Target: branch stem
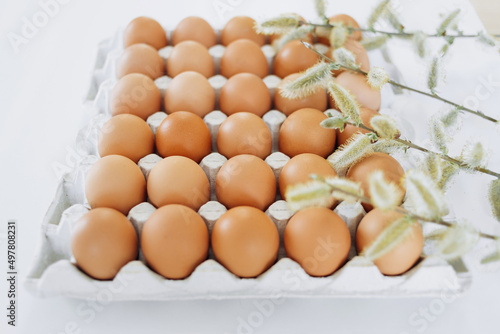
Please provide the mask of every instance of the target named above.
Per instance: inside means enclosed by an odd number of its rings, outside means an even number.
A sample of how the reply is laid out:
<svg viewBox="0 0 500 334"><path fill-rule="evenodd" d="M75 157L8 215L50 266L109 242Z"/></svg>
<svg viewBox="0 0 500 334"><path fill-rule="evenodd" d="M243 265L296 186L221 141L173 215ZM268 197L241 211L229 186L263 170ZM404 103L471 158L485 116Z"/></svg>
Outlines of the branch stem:
<svg viewBox="0 0 500 334"><path fill-rule="evenodd" d="M389 79L388 83L394 86L424 95L441 101L445 103L453 106L459 108L463 111L473 114L486 120L495 123L500 122L496 119L486 115L479 111L473 110L446 99L436 94L425 92L399 83ZM366 76L369 73L359 69L355 68L336 63L335 61L330 58L319 52L310 44L306 42L302 41L305 46L312 51L328 62L336 64L345 69L362 74Z"/></svg>
<svg viewBox="0 0 500 334"><path fill-rule="evenodd" d="M467 169L468 170L472 169L476 171L496 177L496 178L500 178L500 174L485 168L479 167L472 168L464 162L444 154L432 151L426 148L420 146L411 142L412 141L405 140L398 138L393 138L393 140L408 146L409 147L420 151L429 154L434 154L440 157L441 159L446 160L455 164L463 169ZM378 133L375 130L364 125L365 124L359 124L358 127L376 134ZM351 125L356 126L356 124L349 122L345 123Z"/></svg>
<svg viewBox="0 0 500 334"><path fill-rule="evenodd" d="M410 211L401 207L395 207L394 210L400 213L420 221L424 223L433 223L441 225L448 227L453 227L454 224L451 222L445 221L441 218L439 218L432 220L410 212ZM332 191L339 192L352 197L356 198L362 202L373 205L372 200L368 197L359 195L353 192L348 191L331 185L329 185ZM497 236L492 235L480 232L479 231L479 236L483 238L493 240L497 240Z"/></svg>
<svg viewBox="0 0 500 334"><path fill-rule="evenodd" d="M413 37L416 33L406 32L392 32L373 29L366 28L346 27L351 33L355 31L368 32L387 35L390 36L409 37ZM452 38L476 38L480 36L477 34L449 34L443 33L445 34L434 34L426 35L426 37L435 38L449 37ZM315 27L329 28L333 28L338 25L330 23L325 23L321 24L302 21L300 21L299 25L307 25ZM500 35L492 35L495 37L500 37Z"/></svg>

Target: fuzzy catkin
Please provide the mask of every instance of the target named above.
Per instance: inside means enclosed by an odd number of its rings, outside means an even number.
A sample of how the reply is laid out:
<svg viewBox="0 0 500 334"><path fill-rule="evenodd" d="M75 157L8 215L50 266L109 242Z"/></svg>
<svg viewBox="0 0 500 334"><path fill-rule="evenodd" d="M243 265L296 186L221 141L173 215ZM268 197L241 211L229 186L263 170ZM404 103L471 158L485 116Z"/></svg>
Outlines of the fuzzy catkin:
<svg viewBox="0 0 500 334"><path fill-rule="evenodd" d="M324 180L328 185L332 187L332 196L338 200L342 200L348 202L357 202L360 197L364 196L364 194L360 184L344 178L336 177L329 177Z"/></svg>
<svg viewBox="0 0 500 334"><path fill-rule="evenodd" d="M367 24L369 28L373 28L376 22L379 20L386 10L388 5L390 4L390 0L385 0L375 7L368 19Z"/></svg>
<svg viewBox="0 0 500 334"><path fill-rule="evenodd" d="M406 186L407 191L406 192L409 203L413 209L409 210L418 215L432 220L447 215L449 211L445 196L443 192L431 178L422 171L414 169L407 172L405 176Z"/></svg>
<svg viewBox="0 0 500 334"><path fill-rule="evenodd" d="M365 38L364 37L361 43L367 51L368 51L379 48L386 44L386 43L390 37L386 35L380 35L382 36L377 36Z"/></svg>
<svg viewBox="0 0 500 334"><path fill-rule="evenodd" d="M362 254L364 256L371 260L375 260L389 252L393 249L400 243L409 235L412 233L413 224L418 223L408 217L402 217L389 225Z"/></svg>
<svg viewBox="0 0 500 334"><path fill-rule="evenodd" d="M329 36L330 45L335 48L339 48L343 46L347 40L349 33L348 29L342 24L336 24L332 29Z"/></svg>
<svg viewBox="0 0 500 334"><path fill-rule="evenodd" d="M399 205L403 194L400 189L397 185L391 182L386 182L383 171L377 170L372 173L369 178L369 189L372 203L374 207L379 208L383 210L387 210L395 207Z"/></svg>
<svg viewBox="0 0 500 334"><path fill-rule="evenodd" d="M359 106L355 98L351 94L350 92L340 85L336 84L334 80L331 80L327 85L328 91L334 100L340 110L345 116L349 117L351 121L358 125L362 123L360 116Z"/></svg>
<svg viewBox="0 0 500 334"><path fill-rule="evenodd" d="M496 220L500 221L500 179L495 179L497 180L492 181L489 187L489 200L492 208L493 216L494 216Z"/></svg>
<svg viewBox="0 0 500 334"><path fill-rule="evenodd" d="M319 62L302 73L299 77L293 81L285 85L279 92L283 97L291 99L298 99L303 98L315 93L318 87L324 87L331 77L331 73L332 65L324 62Z"/></svg>
<svg viewBox="0 0 500 334"><path fill-rule="evenodd" d="M288 42L295 40L301 39L314 30L314 27L307 25L303 25L292 29L287 32L281 37L273 43L273 47L277 50L279 50L283 48Z"/></svg>
<svg viewBox="0 0 500 334"><path fill-rule="evenodd" d="M380 90L390 79L389 74L381 67L373 66L368 73L367 77L367 81L368 83L372 88Z"/></svg>
<svg viewBox="0 0 500 334"><path fill-rule="evenodd" d="M384 115L376 115L370 120L370 124L380 138L390 139L394 139L400 132L397 127L397 125L395 121L389 117Z"/></svg>
<svg viewBox="0 0 500 334"><path fill-rule="evenodd" d="M348 168L353 164L367 156L373 153L370 136L358 133L352 137L343 145L338 149L331 155L327 159L332 166L336 171L338 175L344 175Z"/></svg>
<svg viewBox="0 0 500 334"><path fill-rule="evenodd" d="M331 194L331 186L320 180L312 180L304 183L293 185L287 188L285 196L288 204L291 210L296 211L312 206L329 207L335 202Z"/></svg>
<svg viewBox="0 0 500 334"><path fill-rule="evenodd" d="M254 28L258 33L266 35L279 34L283 34L289 32L290 30L299 26L300 19L298 15L284 15L272 18L260 23L256 23Z"/></svg>

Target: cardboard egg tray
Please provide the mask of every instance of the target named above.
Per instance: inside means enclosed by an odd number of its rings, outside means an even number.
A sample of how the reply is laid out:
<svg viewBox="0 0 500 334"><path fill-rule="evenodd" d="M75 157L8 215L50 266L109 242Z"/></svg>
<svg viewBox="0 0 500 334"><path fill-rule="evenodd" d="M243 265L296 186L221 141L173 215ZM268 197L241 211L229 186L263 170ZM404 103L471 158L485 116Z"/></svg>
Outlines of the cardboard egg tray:
<svg viewBox="0 0 500 334"><path fill-rule="evenodd" d="M215 260L210 249L209 256L188 278L181 280L168 280L149 269L141 252L138 259L125 265L112 281L101 281L90 278L75 266L71 251L70 238L74 223L90 209L84 193L85 174L98 158L97 141L100 128L111 117L108 106L110 93L117 80L115 73L116 61L122 50L122 33L118 32L114 37L100 43L88 93L84 104L87 109L85 125L77 135L75 150L81 158L77 166L62 179L42 224L40 240L34 261L25 283L29 290L38 296L55 296L59 295L94 300L111 293L113 300L174 300L252 298L303 297L419 297L440 296L444 293L458 295L464 292L471 284L471 277L460 259L452 264L434 257L422 258L413 268L403 275L391 277L382 275L376 265L357 255L354 246L356 227L366 213L361 205L341 202L334 210L348 225L353 242L347 263L330 276L318 278L307 275L298 263L286 257L282 241L285 227L292 214L287 205L279 196L266 212L278 229L281 243L278 260L272 267L257 278L243 280L229 272ZM215 110L203 118L210 130L213 141L213 151L199 163L209 179L211 187L211 200L200 208L199 213L211 232L216 221L227 209L216 200L214 188L216 174L227 158L217 153L215 141L219 127L226 117L222 112ZM276 110L271 110L262 117L272 132L273 153L265 159L277 178L289 158L278 151L277 140L279 128L287 116ZM147 201L134 207L128 216L140 237L143 225L156 208ZM369 53L371 62L388 70L393 78L400 78L399 73L383 51L377 50ZM398 100L411 98L387 86L382 89L382 109L388 111ZM139 161L138 165L147 179L151 169L162 158L155 154L150 154ZM167 114L161 110L148 118L147 122L154 133ZM216 100L227 78L217 75L208 80L216 92ZM281 79L271 74L263 79L273 95ZM209 49L218 70L218 65L225 46L217 45ZM411 168L416 158L410 153L397 157L405 169ZM269 44L262 47L271 68L275 52ZM155 81L163 95L171 79L165 76ZM392 114L403 130L414 131L407 122L398 118L396 113ZM172 46L158 50L166 62ZM318 50L327 51L327 46L317 45Z"/></svg>

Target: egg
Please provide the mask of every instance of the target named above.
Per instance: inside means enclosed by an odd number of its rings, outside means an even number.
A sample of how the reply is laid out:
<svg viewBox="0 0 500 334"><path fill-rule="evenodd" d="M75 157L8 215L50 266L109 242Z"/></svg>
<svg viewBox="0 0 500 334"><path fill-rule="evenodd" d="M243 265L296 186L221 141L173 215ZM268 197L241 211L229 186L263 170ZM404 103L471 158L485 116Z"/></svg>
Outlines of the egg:
<svg viewBox="0 0 500 334"><path fill-rule="evenodd" d="M131 159L118 155L109 155L100 159L91 167L87 173L85 183L85 194L91 208L107 207L115 209L126 215L132 208L146 199L146 182L143 174L138 166Z"/></svg>
<svg viewBox="0 0 500 334"><path fill-rule="evenodd" d="M288 42L275 56L273 67L273 73L280 78L284 78L290 74L303 71L316 64L320 58L315 53L304 46L300 40L293 40L295 41Z"/></svg>
<svg viewBox="0 0 500 334"><path fill-rule="evenodd" d="M157 273L169 279L182 279L188 277L195 269L200 264L207 259L209 244L209 235L208 230L201 216L193 210L186 206L175 204L171 204L162 207L155 211L147 220L143 228L141 238L141 245L144 256L148 265Z"/></svg>
<svg viewBox="0 0 500 334"><path fill-rule="evenodd" d="M167 76L174 77L183 72L188 71L194 71L199 73L208 78L215 75L215 70L213 58L209 53L207 48L201 43L194 41L183 41L174 46L169 56L167 63Z"/></svg>
<svg viewBox="0 0 500 334"><path fill-rule="evenodd" d="M209 180L201 167L195 162L188 158L180 156L171 156L165 158L156 164L152 169L148 177L147 184L147 191L151 202L154 206L159 207L170 204L179 204L187 206L196 211L204 204L209 201L210 191Z"/></svg>
<svg viewBox="0 0 500 334"><path fill-rule="evenodd" d="M315 154L308 153L304 153L295 156L286 163L281 172L279 178L279 188L281 196L286 201L286 189L290 186L306 182L311 180L310 176L313 174L324 177L334 177L338 175L326 159ZM337 202L332 199L331 207Z"/></svg>
<svg viewBox="0 0 500 334"><path fill-rule="evenodd" d="M126 216L116 210L109 208L99 208L88 211L75 223L71 235L71 249L77 265L83 272L92 277L99 280L109 280L114 278L121 268L131 261L136 260L138 253L138 240L136 232L133 226Z"/></svg>
<svg viewBox="0 0 500 334"><path fill-rule="evenodd" d="M359 133L369 133L370 131L357 127L354 125L346 124L343 131L339 131L341 130L337 128L336 132L337 146L344 145L354 134ZM371 128L370 122L372 117L380 115L377 111L365 108L360 108L360 116L362 121L364 125Z"/></svg>
<svg viewBox="0 0 500 334"><path fill-rule="evenodd" d="M221 111L227 115L231 115L235 113L244 111L249 112L261 117L268 111L271 109L271 95L268 88L260 77L254 74L248 73L239 73L228 79L228 80L221 89L219 101Z"/></svg>
<svg viewBox="0 0 500 334"><path fill-rule="evenodd" d="M359 29L360 27L356 20L350 16L345 14L337 14L329 18L329 23L331 24L340 23L347 27L357 28ZM362 31L354 31L347 37L356 41L362 41ZM318 42L326 45L330 45L329 34L324 35L326 36L318 36Z"/></svg>
<svg viewBox="0 0 500 334"><path fill-rule="evenodd" d="M284 236L284 244L287 256L301 265L301 266L310 276L326 276L330 275L343 265L347 259L351 244L350 234L346 224L336 213L326 208L313 207L301 210L292 216L285 229Z"/></svg>
<svg viewBox="0 0 500 334"><path fill-rule="evenodd" d="M145 156L154 152L154 146L155 140L153 132L147 123L139 117L129 114L121 114L113 117L105 123L101 129L98 141L98 150L101 157L112 155L121 155L127 157L136 163Z"/></svg>
<svg viewBox="0 0 500 334"><path fill-rule="evenodd" d="M217 38L214 30L208 22L202 18L194 16L190 16L183 19L178 23L175 29L172 34L172 43L174 46L184 41L195 41L200 43L209 48L217 44Z"/></svg>
<svg viewBox="0 0 500 334"><path fill-rule="evenodd" d="M164 102L165 106L165 110L167 114L179 111L188 111L202 117L214 110L215 104L215 93L207 78L199 73L191 71L187 71L176 76L169 84L166 90Z"/></svg>
<svg viewBox="0 0 500 334"><path fill-rule="evenodd" d="M130 73L140 73L148 76L153 79L163 76L165 72L165 65L163 60L156 49L149 45L142 43L134 44L126 48L117 60L117 66L116 68L117 78L121 78Z"/></svg>
<svg viewBox="0 0 500 334"><path fill-rule="evenodd" d="M150 77L139 73L131 73L118 80L112 90L109 104L111 115L128 114L133 114L145 120L152 114L161 110L161 94L158 88Z"/></svg>
<svg viewBox="0 0 500 334"><path fill-rule="evenodd" d="M383 275L399 275L410 269L418 260L423 250L424 242L422 227L417 221L412 226L410 233L403 239L391 250L374 261L374 263ZM376 208L368 213L361 221L357 229L356 236L356 245L357 249L360 254L370 246L384 230L398 219L403 218L403 214L393 211L386 211Z"/></svg>
<svg viewBox="0 0 500 334"><path fill-rule="evenodd" d="M255 208L246 206L240 206L229 210L220 217L215 224L212 233L211 242L214 254L218 262L231 272L236 275L243 278L252 278L258 276L272 266L277 259L279 246L279 235L276 227L270 218L263 212Z"/></svg>
<svg viewBox="0 0 500 334"><path fill-rule="evenodd" d="M222 123L218 131L217 138L217 144L218 152L227 158L231 158L237 155L244 154L251 154L263 159L270 155L272 150L272 138L271 133L265 122L258 116L252 113L244 112L240 112L231 115Z"/></svg>
<svg viewBox="0 0 500 334"><path fill-rule="evenodd" d="M252 155L244 154L233 157L226 161L217 174L215 188L218 201L228 208L232 208L238 206L251 206L263 211L275 200L276 194L276 180L272 169L261 159Z"/></svg>
<svg viewBox="0 0 500 334"><path fill-rule="evenodd" d="M156 146L159 154L164 157L177 155L187 157L198 163L207 155L211 153L211 135L207 125L204 122L202 118L197 115L190 112L180 111L172 114L165 118L157 129L156 138Z"/></svg>
<svg viewBox="0 0 500 334"><path fill-rule="evenodd" d="M254 28L256 23L255 20L250 17L244 16L237 16L230 19L225 25L221 32L221 41L224 46L226 46L238 39L247 39L251 40L257 44L257 45L262 46L265 44L265 36L256 32Z"/></svg>
<svg viewBox="0 0 500 334"><path fill-rule="evenodd" d="M370 63L368 55L366 50L362 44L357 41L353 39L348 39L342 47L349 51L354 55L356 64L360 66L359 68L365 72L369 72L370 68ZM335 60L334 53L335 49L330 48L326 55L330 57L331 59ZM337 69L339 70L333 70L332 73L336 77L346 70L342 68Z"/></svg>
<svg viewBox="0 0 500 334"><path fill-rule="evenodd" d="M405 174L404 170L397 160L387 154L377 152L365 158L351 166L348 171L346 177L352 181L359 182L363 191L366 196L370 197L369 184L369 179L372 173L378 170L383 172L384 178L387 182L393 183L398 186L401 192L400 203L402 203L406 191L401 182ZM362 203L363 206L367 212L373 208L370 204Z"/></svg>
<svg viewBox="0 0 500 334"><path fill-rule="evenodd" d="M224 77L229 78L238 73L252 73L262 78L263 78L269 74L269 68L267 60L260 46L248 39L240 39L233 42L226 47L220 61L220 72Z"/></svg>
<svg viewBox="0 0 500 334"><path fill-rule="evenodd" d="M327 118L325 114L319 110L310 108L303 108L292 113L283 123L280 129L278 141L279 150L290 157L303 153L313 153L325 158L332 153L335 147L336 138L334 129L327 129L320 126L321 121Z"/></svg>
<svg viewBox="0 0 500 334"><path fill-rule="evenodd" d="M126 48L134 44L142 43L147 44L158 50L164 47L168 44L168 39L165 31L161 25L155 20L151 18L147 17L137 17L130 22L125 29L123 37L124 41L124 47Z"/></svg>
<svg viewBox="0 0 500 334"><path fill-rule="evenodd" d="M328 101L326 90L320 87L315 90L314 93L307 96L303 98L295 99L287 98L282 95L281 92L286 85L300 77L302 73L294 73L285 77L280 83L274 96L274 107L283 113L288 116L295 111L304 108L312 108L317 109L321 111L325 111L327 109Z"/></svg>
<svg viewBox="0 0 500 334"><path fill-rule="evenodd" d="M366 77L362 74L356 73L349 71L344 71L336 77L335 82L341 86L349 91L356 99L360 107L371 109L377 111L380 109L381 103L381 95L380 90L375 89L368 85ZM339 110L334 100L330 96L330 107Z"/></svg>

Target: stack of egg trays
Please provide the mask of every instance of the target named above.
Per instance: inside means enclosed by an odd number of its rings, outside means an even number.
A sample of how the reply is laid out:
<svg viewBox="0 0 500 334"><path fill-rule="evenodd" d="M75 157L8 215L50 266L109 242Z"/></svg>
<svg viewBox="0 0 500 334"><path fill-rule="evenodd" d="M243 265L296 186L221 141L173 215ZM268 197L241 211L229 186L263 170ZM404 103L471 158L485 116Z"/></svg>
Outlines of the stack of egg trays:
<svg viewBox="0 0 500 334"><path fill-rule="evenodd" d="M78 164L63 177L57 189L56 194L43 220L39 245L25 284L32 293L40 297L63 296L94 300L103 294L113 293L113 300L172 300L300 297L308 298L323 297L337 298L370 297L436 297L446 294L460 295L470 287L472 278L460 259L450 263L432 256L423 258L408 272L399 276L383 276L373 263L356 255L354 244L357 225L366 213L360 204L340 203L334 211L347 223L353 240L348 262L329 277L311 277L294 261L286 257L282 244L284 228L292 214L284 201L279 198L265 212L277 226L281 241L278 261L258 278L242 279L232 274L215 261L212 253L188 278L181 280L168 280L148 268L141 252L138 259L125 265L112 281L101 281L92 279L75 266L71 251L70 239L72 228L77 220L90 209L84 193L85 173L98 158L97 141L100 128L111 117L108 106L110 93L117 80L115 71L117 59L123 50L122 41L123 31L118 31L115 36L100 43L84 106L86 110L83 128L78 133L74 149L80 157ZM218 218L227 210L216 200L213 187L215 175L226 159L216 152L215 140L219 126L226 117L222 112L215 110L204 118L211 132L213 140L213 153L204 158L200 164L210 180L211 188L211 200L198 210L210 231ZM285 115L276 110L271 110L262 117L271 130L273 139L273 152L266 160L278 178L281 169L290 158L277 151L277 136ZM145 201L133 208L128 216L139 235L145 222L156 208ZM370 52L370 63L385 67L393 78L400 78L399 72L391 63L387 52L382 49ZM382 109L388 110L403 93L386 86L382 90ZM139 165L146 178L151 168L162 158L152 153L140 160ZM167 115L161 110L148 118L148 123L154 132ZM209 79L217 98L227 78L217 75ZM408 153L397 158L405 170L414 166L415 157ZM272 74L263 79L273 95L281 79ZM217 69L225 47L217 44L209 50L214 59ZM171 79L165 75L155 81L163 95ZM262 47L269 62L271 72L275 52L269 44ZM172 45L159 50L161 56L167 61ZM396 119L403 130L414 131L403 119ZM327 51L326 46L317 43L318 50Z"/></svg>

